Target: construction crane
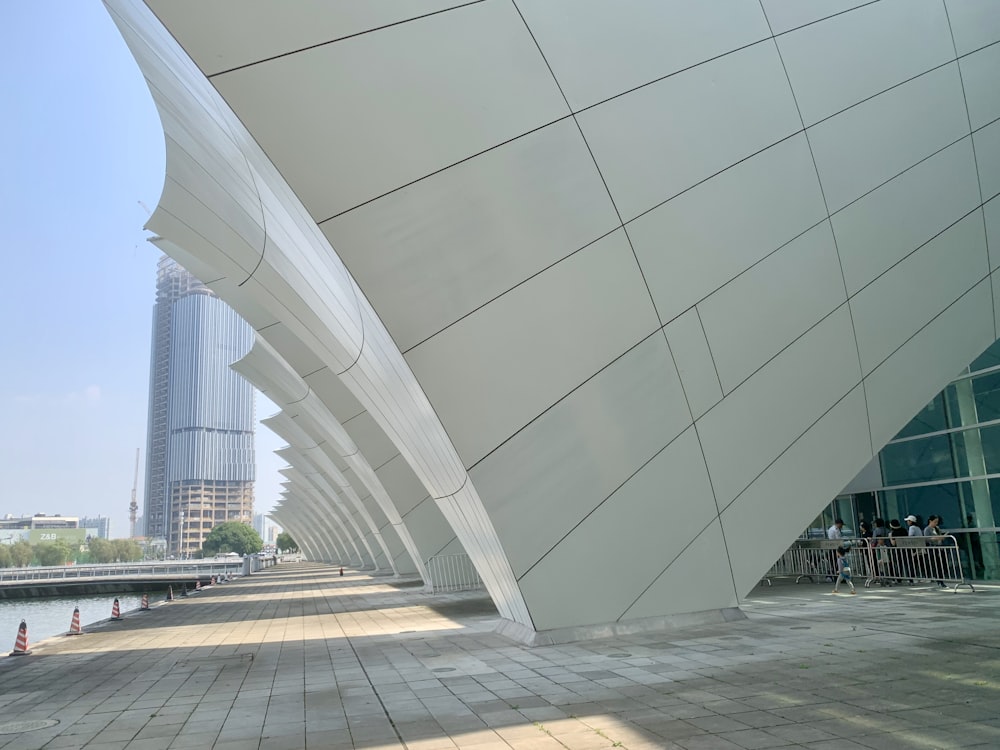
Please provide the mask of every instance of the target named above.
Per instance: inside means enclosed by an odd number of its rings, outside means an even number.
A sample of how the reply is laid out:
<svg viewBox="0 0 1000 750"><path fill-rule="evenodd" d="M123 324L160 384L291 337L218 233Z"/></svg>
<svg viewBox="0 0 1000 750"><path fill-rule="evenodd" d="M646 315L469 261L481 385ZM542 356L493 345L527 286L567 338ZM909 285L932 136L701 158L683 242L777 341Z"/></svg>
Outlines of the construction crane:
<svg viewBox="0 0 1000 750"><path fill-rule="evenodd" d="M136 453L134 479L131 495L131 501L129 505L130 538L135 538L137 515L138 508L137 499L137 486L139 463L139 455L140 451L138 447Z"/></svg>

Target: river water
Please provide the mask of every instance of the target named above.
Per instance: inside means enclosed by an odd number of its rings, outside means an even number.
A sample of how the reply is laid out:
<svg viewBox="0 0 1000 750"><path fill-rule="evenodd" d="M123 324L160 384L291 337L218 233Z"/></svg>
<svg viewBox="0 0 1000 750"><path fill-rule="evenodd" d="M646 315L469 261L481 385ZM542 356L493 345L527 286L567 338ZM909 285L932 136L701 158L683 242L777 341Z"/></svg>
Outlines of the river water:
<svg viewBox="0 0 1000 750"><path fill-rule="evenodd" d="M73 597L51 597L0 600L0 655L13 649L21 619L27 624L29 646L43 640L66 632L70 629L74 607L80 607L80 621L85 632L87 624L110 618L115 596L102 594ZM139 607L141 603L141 594L124 593L117 596L122 614Z"/></svg>

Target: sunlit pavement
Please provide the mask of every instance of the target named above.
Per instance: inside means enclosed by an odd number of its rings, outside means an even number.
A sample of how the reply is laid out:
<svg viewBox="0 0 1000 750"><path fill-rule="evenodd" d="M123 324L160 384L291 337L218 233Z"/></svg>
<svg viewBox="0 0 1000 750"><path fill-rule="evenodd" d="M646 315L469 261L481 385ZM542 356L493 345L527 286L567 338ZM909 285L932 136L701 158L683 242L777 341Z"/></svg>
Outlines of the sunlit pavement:
<svg viewBox="0 0 1000 750"><path fill-rule="evenodd" d="M956 593L929 586L887 588L832 595L830 584L776 582L753 592L744 605L746 620L688 630L528 649L493 633L498 614L483 593L428 595L415 583L292 563L140 613L129 613L124 622L85 627L86 634L31 644L31 656L0 658L0 732L0 748L84 748L151 750L162 748L273 749L324 748L494 749L703 748L711 750L799 747L818 749L1000 747L1000 588L984 586ZM57 719L54 727L30 728Z"/></svg>

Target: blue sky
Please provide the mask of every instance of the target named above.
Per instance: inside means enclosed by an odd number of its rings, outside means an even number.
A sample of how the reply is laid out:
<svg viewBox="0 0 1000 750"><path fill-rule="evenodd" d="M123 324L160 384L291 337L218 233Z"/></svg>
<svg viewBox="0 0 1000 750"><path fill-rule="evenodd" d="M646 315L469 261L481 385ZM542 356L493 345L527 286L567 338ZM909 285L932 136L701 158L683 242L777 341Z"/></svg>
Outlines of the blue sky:
<svg viewBox="0 0 1000 750"><path fill-rule="evenodd" d="M28 2L0 2L0 91L4 91L5 117L0 118L0 232L5 281L0 299L0 346L6 366L0 368L0 514L56 513L111 516L113 536L126 536L136 448L141 448L139 494L141 514L145 457L151 312L155 289L155 268L159 255L141 226L157 203L163 183L164 147L159 121L141 74L101 2L94 0L32 0ZM283 443L265 428L257 428L258 477L256 511L268 511L278 498L281 462L271 451ZM259 397L258 416L269 416L274 406Z"/></svg>

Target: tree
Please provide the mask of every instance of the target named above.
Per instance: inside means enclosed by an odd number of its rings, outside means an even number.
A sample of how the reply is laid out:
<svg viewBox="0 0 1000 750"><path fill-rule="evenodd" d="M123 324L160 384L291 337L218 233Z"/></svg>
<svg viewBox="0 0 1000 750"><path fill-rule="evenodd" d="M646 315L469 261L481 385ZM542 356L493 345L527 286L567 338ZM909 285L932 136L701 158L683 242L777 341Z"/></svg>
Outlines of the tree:
<svg viewBox="0 0 1000 750"><path fill-rule="evenodd" d="M44 542L40 543L34 547L35 556L41 566L53 566L62 565L75 558L75 550L67 541L60 539L50 542Z"/></svg>
<svg viewBox="0 0 1000 750"><path fill-rule="evenodd" d="M22 539L10 546L10 552L13 563L15 567L25 567L29 565L34 556L34 551L31 545L26 541Z"/></svg>
<svg viewBox="0 0 1000 750"><path fill-rule="evenodd" d="M276 543L278 550L285 551L298 551L298 545L288 532L282 532L277 536Z"/></svg>
<svg viewBox="0 0 1000 750"><path fill-rule="evenodd" d="M212 555L220 553L235 552L241 555L253 554L261 550L263 546L263 542L255 530L248 525L240 522L233 521L223 523L215 526L205 539L202 548L205 555Z"/></svg>
<svg viewBox="0 0 1000 750"><path fill-rule="evenodd" d="M114 562L116 557L116 550L113 544L108 540L98 537L92 537L89 541L89 551L92 562L96 563L105 564Z"/></svg>
<svg viewBox="0 0 1000 750"><path fill-rule="evenodd" d="M110 541L114 549L115 555L115 560L119 562L126 562L142 560L142 549L135 541L128 539L115 539Z"/></svg>
<svg viewBox="0 0 1000 750"><path fill-rule="evenodd" d="M0 544L0 568L10 568L13 564L10 549L8 545Z"/></svg>

